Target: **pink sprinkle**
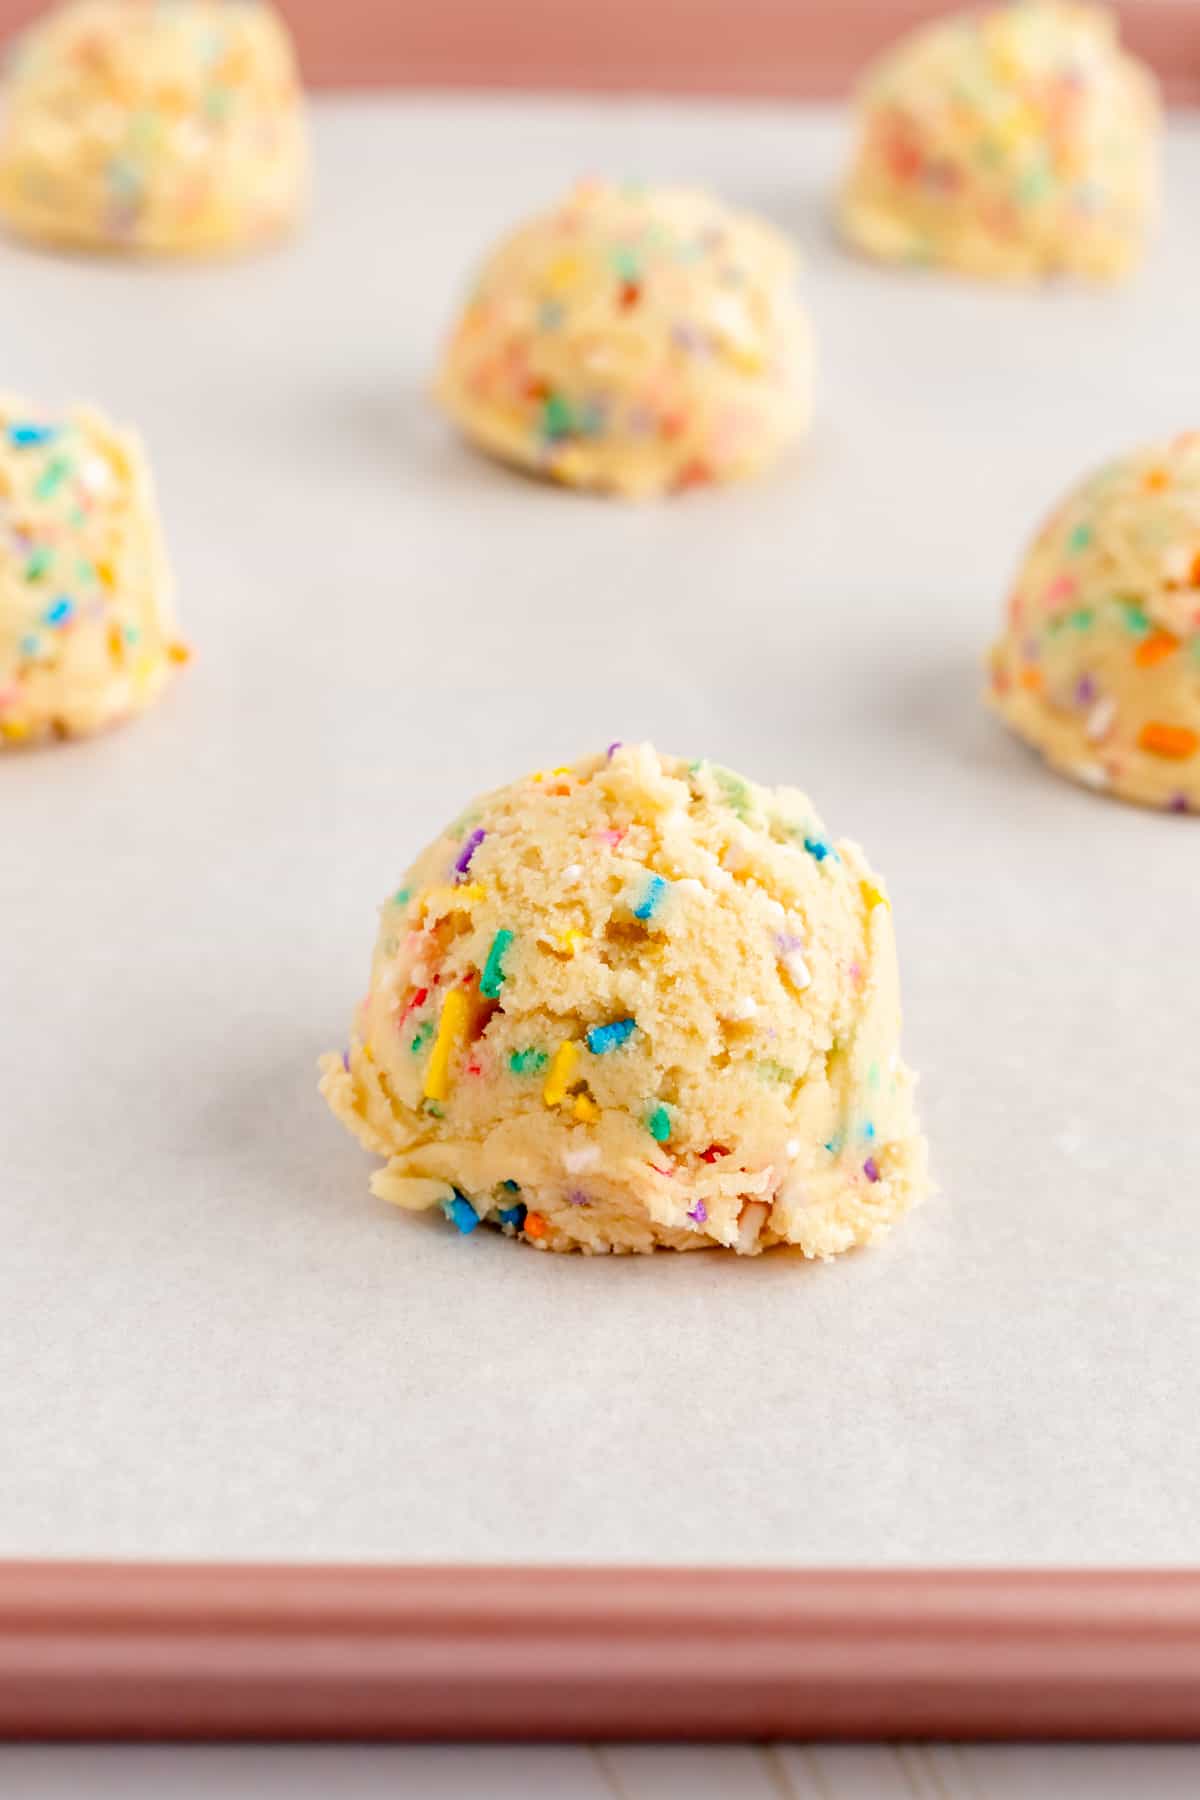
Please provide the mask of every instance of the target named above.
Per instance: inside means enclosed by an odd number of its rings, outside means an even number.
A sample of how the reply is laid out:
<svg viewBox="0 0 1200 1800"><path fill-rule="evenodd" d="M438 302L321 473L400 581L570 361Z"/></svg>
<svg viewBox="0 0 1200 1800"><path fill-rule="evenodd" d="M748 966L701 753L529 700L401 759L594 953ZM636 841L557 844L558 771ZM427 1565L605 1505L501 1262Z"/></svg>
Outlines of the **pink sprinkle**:
<svg viewBox="0 0 1200 1800"><path fill-rule="evenodd" d="M661 1167L657 1165L651 1164L649 1166L657 1173L667 1178L673 1178L677 1172L674 1167Z"/></svg>
<svg viewBox="0 0 1200 1800"><path fill-rule="evenodd" d="M610 848L615 848L623 839L626 834L626 830L609 829L600 831L593 834L597 841L608 844Z"/></svg>
<svg viewBox="0 0 1200 1800"><path fill-rule="evenodd" d="M1050 583L1045 592L1045 601L1047 605L1052 606L1070 599L1074 595L1077 585L1075 577L1067 573L1063 573Z"/></svg>

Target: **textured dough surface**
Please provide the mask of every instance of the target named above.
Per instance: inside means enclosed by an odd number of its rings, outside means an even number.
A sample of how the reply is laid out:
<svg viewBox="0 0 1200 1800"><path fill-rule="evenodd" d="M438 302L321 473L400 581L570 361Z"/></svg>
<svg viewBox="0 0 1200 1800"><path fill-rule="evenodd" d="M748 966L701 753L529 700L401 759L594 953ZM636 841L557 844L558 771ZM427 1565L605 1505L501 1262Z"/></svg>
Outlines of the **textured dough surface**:
<svg viewBox="0 0 1200 1800"><path fill-rule="evenodd" d="M1121 276L1139 260L1157 202L1160 107L1152 75L1119 47L1112 15L1089 7L1050 0L1018 0L1018 4L938 21L907 37L868 74L860 94L857 151L840 204L844 231L857 246L878 258L940 266L983 277L1025 278L1060 272L1104 279Z"/></svg>
<svg viewBox="0 0 1200 1800"><path fill-rule="evenodd" d="M161 542L149 472L138 441L83 407L55 419L39 415L22 403L0 398L0 743L19 744L48 737L88 734L150 705L186 652L174 637L170 577Z"/></svg>
<svg viewBox="0 0 1200 1800"><path fill-rule="evenodd" d="M106 250L189 254L233 249L270 239L291 228L301 207L307 180L302 106L290 38L276 13L253 0L77 0L33 26L21 41L10 70L0 137L0 214L19 234L56 244Z"/></svg>
<svg viewBox="0 0 1200 1800"><path fill-rule="evenodd" d="M925 1190L925 1147L912 1114L912 1078L900 1060L898 986L890 905L855 845L832 842L802 792L761 789L718 767L621 746L567 768L540 772L480 799L421 855L383 911L368 993L358 1012L348 1052L323 1058L322 1090L334 1111L367 1148L389 1159L371 1183L377 1195L414 1210L442 1205L461 1231L484 1219L545 1249L600 1252L723 1246L748 1254L785 1242L821 1258L875 1238Z"/></svg>
<svg viewBox="0 0 1200 1800"><path fill-rule="evenodd" d="M991 698L998 711L1053 767L1089 785L1146 805L1181 812L1200 810L1200 433L1191 433L1109 463L1073 490L1047 521L1025 560L1009 599L1006 629L991 656Z"/></svg>
<svg viewBox="0 0 1200 1800"><path fill-rule="evenodd" d="M444 407L470 439L497 457L568 484L634 497L752 476L773 461L807 426L811 402L811 334L794 290L797 258L784 236L757 218L731 212L703 192L590 183L579 184L554 211L517 229L486 261L444 353L439 388Z"/></svg>

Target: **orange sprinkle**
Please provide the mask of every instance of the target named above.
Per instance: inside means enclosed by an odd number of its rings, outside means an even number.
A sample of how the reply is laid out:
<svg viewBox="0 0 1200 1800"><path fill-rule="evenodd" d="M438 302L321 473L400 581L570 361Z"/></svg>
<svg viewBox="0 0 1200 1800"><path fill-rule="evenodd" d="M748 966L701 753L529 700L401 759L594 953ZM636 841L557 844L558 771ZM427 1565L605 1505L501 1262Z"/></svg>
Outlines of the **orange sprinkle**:
<svg viewBox="0 0 1200 1800"><path fill-rule="evenodd" d="M1151 668L1168 659L1179 647L1179 640L1166 630L1157 629L1140 642L1135 653L1135 661L1138 667Z"/></svg>
<svg viewBox="0 0 1200 1800"><path fill-rule="evenodd" d="M1018 678L1020 686L1033 693L1040 692L1044 686L1044 675L1039 668L1032 666L1026 666L1021 670Z"/></svg>
<svg viewBox="0 0 1200 1800"><path fill-rule="evenodd" d="M1170 486L1170 474L1160 466L1149 470L1144 478L1144 485L1147 490L1153 492L1162 492Z"/></svg>
<svg viewBox="0 0 1200 1800"><path fill-rule="evenodd" d="M179 641L172 641L167 648L167 653L170 660L175 663L181 665L188 663L191 659L192 653L187 645Z"/></svg>
<svg viewBox="0 0 1200 1800"><path fill-rule="evenodd" d="M544 1236L547 1230L547 1222L543 1216L536 1212L529 1211L526 1215L524 1222L524 1231L526 1235L536 1239Z"/></svg>
<svg viewBox="0 0 1200 1800"><path fill-rule="evenodd" d="M1192 757L1200 747L1200 733L1190 728L1151 720L1144 725L1138 736L1138 747L1150 754L1169 760L1183 761Z"/></svg>
<svg viewBox="0 0 1200 1800"><path fill-rule="evenodd" d="M1193 558L1190 569L1190 584L1193 586L1200 586L1200 552L1197 552Z"/></svg>

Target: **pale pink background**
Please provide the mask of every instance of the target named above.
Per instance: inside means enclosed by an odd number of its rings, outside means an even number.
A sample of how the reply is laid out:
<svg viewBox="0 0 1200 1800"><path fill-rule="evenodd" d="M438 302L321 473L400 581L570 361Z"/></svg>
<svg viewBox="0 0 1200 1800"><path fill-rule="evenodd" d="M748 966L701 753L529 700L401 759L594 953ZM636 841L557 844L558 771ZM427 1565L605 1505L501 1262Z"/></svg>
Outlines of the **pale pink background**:
<svg viewBox="0 0 1200 1800"><path fill-rule="evenodd" d="M599 0L279 0L295 32L308 80L318 86L510 87L815 96L842 93L863 61L906 25L954 6L959 0ZM1129 44L1157 68L1172 99L1200 99L1200 0L1125 0L1118 8ZM38 0L0 0L0 37L41 11Z"/></svg>

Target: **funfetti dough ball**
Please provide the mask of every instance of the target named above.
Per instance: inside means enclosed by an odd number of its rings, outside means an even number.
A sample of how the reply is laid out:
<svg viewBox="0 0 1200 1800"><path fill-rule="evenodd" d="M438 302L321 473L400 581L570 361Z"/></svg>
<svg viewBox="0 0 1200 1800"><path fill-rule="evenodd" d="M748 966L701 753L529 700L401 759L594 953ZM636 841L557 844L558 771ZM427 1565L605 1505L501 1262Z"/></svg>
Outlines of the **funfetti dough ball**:
<svg viewBox="0 0 1200 1800"><path fill-rule="evenodd" d="M137 440L84 408L51 418L15 401L0 399L0 745L91 733L150 705L187 652L175 636L170 600L170 578L161 544L149 474Z"/></svg>
<svg viewBox="0 0 1200 1800"><path fill-rule="evenodd" d="M61 245L130 252L203 253L241 248L275 237L293 225L304 199L306 162L302 106L291 42L277 14L254 0L77 0L39 22L21 41L10 75L0 139L0 215L22 235Z"/></svg>
<svg viewBox="0 0 1200 1800"><path fill-rule="evenodd" d="M869 73L861 93L858 147L842 200L843 229L856 245L880 259L941 266L984 277L1033 277L1059 271L1095 278L1119 277L1138 261L1156 204L1159 107L1153 76L1119 48L1112 16L1089 7L1046 0L1020 0L1014 5L936 22L905 39Z"/></svg>
<svg viewBox="0 0 1200 1800"><path fill-rule="evenodd" d="M789 242L765 222L728 211L705 193L588 182L577 187L554 211L519 228L487 260L445 352L440 379L441 401L469 438L498 457L567 484L634 497L756 475L804 431L810 412L812 348L808 323L794 292L796 261Z"/></svg>
<svg viewBox="0 0 1200 1800"><path fill-rule="evenodd" d="M1090 785L1142 804L1180 812L1200 809L1200 433L1191 433L1108 464L1074 490L1048 520L1025 560L1009 599L1007 628L991 654L991 697L998 711L1054 768Z"/></svg>
<svg viewBox="0 0 1200 1800"><path fill-rule="evenodd" d="M346 1055L324 1058L322 1089L334 1111L367 1148L389 1159L371 1185L378 1195L410 1209L440 1207L464 1234L485 1221L544 1249L600 1252L724 1246L749 1255L783 1242L822 1258L877 1237L925 1188L925 1148L913 1115L911 1075L899 1059L900 1014L890 905L857 846L831 840L802 792L761 789L720 767L617 746L571 767L540 772L478 800L420 856L384 909L370 982Z"/></svg>

